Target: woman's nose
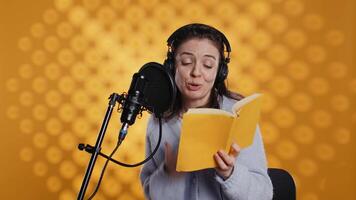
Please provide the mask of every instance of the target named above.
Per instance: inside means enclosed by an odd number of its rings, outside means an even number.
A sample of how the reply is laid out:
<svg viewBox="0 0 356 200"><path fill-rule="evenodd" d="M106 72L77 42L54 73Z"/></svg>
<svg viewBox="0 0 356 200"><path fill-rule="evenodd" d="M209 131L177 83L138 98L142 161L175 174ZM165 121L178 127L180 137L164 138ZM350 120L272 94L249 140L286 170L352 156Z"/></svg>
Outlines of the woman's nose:
<svg viewBox="0 0 356 200"><path fill-rule="evenodd" d="M201 69L198 63L195 63L191 71L191 76L195 77L199 77L201 74L200 68Z"/></svg>

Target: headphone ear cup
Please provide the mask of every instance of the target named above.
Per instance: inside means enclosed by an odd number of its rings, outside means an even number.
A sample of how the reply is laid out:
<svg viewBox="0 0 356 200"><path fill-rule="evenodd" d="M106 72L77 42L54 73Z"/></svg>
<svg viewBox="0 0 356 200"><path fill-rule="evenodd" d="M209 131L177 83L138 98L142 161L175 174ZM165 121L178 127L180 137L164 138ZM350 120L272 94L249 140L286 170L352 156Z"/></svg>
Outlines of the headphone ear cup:
<svg viewBox="0 0 356 200"><path fill-rule="evenodd" d="M173 79L174 79L175 72L174 67L174 63L171 55L168 54L166 60L165 58L164 65L163 63L165 69L169 72Z"/></svg>
<svg viewBox="0 0 356 200"><path fill-rule="evenodd" d="M221 65L219 67L216 80L219 83L224 82L225 78L226 79L228 75L228 68L226 62L223 61Z"/></svg>

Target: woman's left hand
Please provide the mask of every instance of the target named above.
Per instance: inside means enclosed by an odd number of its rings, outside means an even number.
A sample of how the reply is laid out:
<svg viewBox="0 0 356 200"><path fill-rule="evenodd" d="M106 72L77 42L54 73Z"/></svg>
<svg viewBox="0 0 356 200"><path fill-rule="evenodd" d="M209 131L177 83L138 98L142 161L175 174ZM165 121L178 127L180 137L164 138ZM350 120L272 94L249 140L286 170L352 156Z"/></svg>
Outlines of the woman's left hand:
<svg viewBox="0 0 356 200"><path fill-rule="evenodd" d="M240 150L240 147L235 143L234 142L231 146L228 155L224 150L220 150L215 154L214 155L214 159L217 164L216 168L215 168L219 176L220 176L225 180L230 177L231 173L232 174L234 166L236 159L239 154Z"/></svg>

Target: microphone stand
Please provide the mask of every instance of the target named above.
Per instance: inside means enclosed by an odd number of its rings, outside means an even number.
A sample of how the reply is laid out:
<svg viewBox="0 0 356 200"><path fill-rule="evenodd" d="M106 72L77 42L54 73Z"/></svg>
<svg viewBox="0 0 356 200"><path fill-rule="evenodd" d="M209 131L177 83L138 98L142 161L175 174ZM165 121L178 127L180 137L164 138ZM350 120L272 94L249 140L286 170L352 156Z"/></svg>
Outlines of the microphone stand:
<svg viewBox="0 0 356 200"><path fill-rule="evenodd" d="M161 119L164 112L169 109L176 96L176 92L174 80L161 64L151 62L144 65L139 72L134 74L130 87L129 92L127 95L125 93L120 95L115 93L111 94L109 98L110 100L95 146L93 147L89 145L79 144L79 150L84 150L92 154L77 198L79 200L83 200L96 161L98 156L102 156L115 163L123 166L134 167L144 164L153 157L159 148L162 136L162 121ZM128 126L134 123L137 114L142 114L143 109L144 110L152 111L159 120L159 136L157 144L152 153L144 160L135 164L128 164L122 163L111 158L117 149L127 133ZM101 147L105 134L114 107L115 107L116 101L122 105L124 104L123 111L121 118L123 125L120 131L118 144L110 156L107 156L101 152ZM168 103L170 104L164 103L158 107L158 104L162 104L162 101L151 98L160 94L161 90L165 91L168 90L165 94ZM143 96L143 92L149 89L153 95ZM167 87L158 87L159 85L166 84L161 81L167 81ZM137 106L141 107L137 111ZM93 194L94 196L97 190L95 190ZM151 78L145 78L146 75ZM101 171L104 172L105 168Z"/></svg>
<svg viewBox="0 0 356 200"><path fill-rule="evenodd" d="M101 147L105 134L108 124L110 120L113 109L115 106L116 102L117 102L121 103L124 98L124 95L121 95L114 93L110 95L109 99L110 99L108 107L101 127L99 134L97 138L96 143L91 153L92 154L82 183L80 191L78 195L78 200L83 200L85 195L86 190L96 161L98 156L100 153Z"/></svg>

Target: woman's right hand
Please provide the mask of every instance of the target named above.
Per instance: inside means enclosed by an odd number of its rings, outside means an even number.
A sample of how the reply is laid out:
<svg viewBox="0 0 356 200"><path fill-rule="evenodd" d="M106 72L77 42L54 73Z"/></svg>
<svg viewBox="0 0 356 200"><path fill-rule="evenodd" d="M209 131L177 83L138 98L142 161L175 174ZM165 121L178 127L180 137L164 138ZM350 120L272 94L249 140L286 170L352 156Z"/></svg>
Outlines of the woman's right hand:
<svg viewBox="0 0 356 200"><path fill-rule="evenodd" d="M164 166L166 171L169 175L176 176L178 176L180 173L176 171L177 155L176 151L175 153L172 147L169 143L165 142L165 162Z"/></svg>

